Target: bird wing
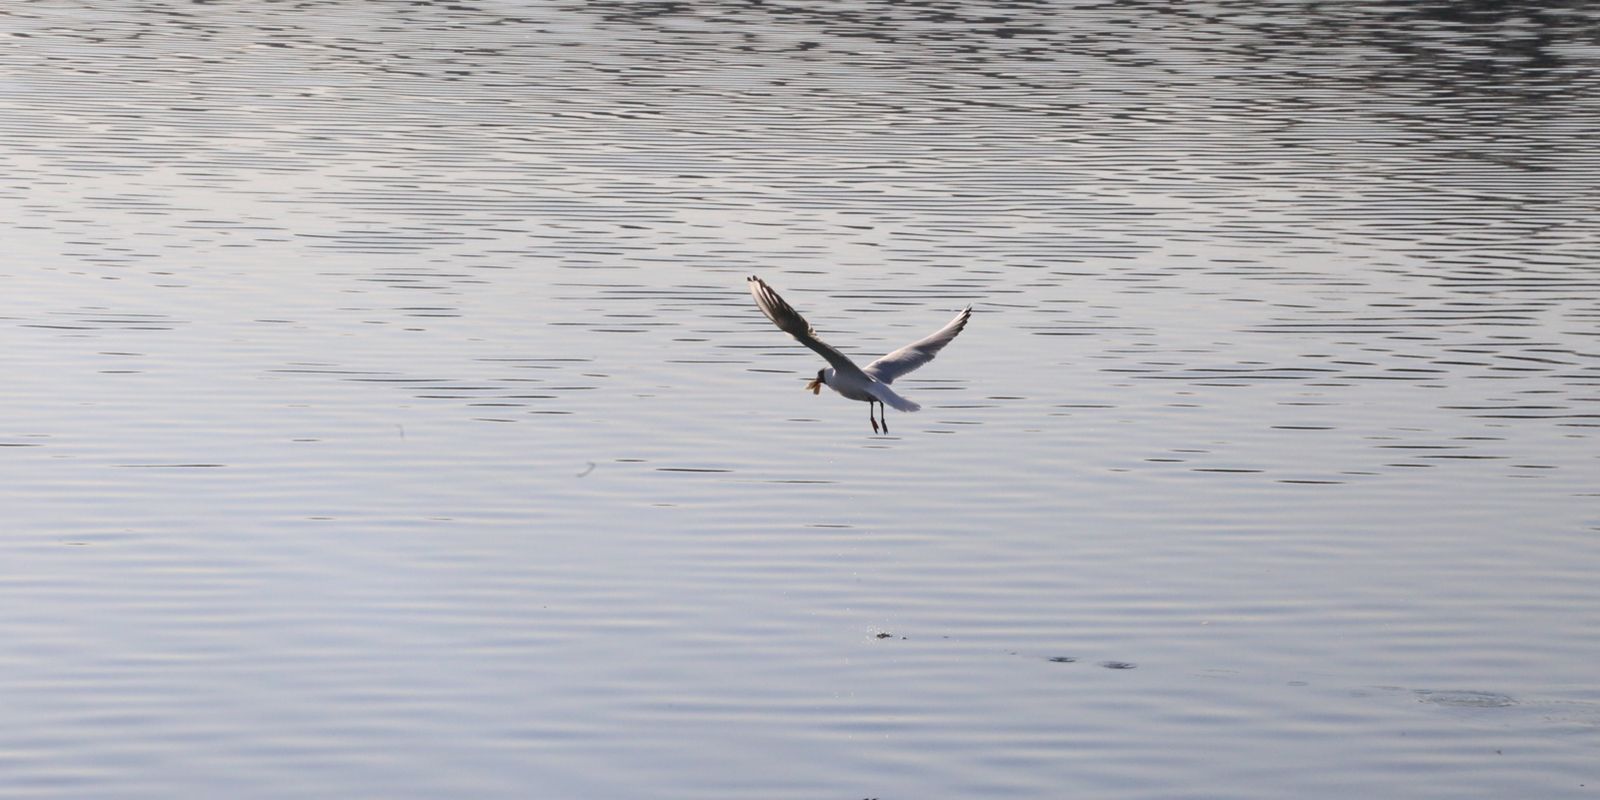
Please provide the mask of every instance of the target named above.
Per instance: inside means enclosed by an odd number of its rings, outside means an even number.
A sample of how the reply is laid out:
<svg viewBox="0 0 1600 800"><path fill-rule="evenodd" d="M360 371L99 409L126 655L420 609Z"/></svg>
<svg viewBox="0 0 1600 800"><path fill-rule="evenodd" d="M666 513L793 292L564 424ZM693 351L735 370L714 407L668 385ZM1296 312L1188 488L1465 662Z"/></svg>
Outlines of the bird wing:
<svg viewBox="0 0 1600 800"><path fill-rule="evenodd" d="M769 286L757 277L751 275L748 279L749 289L758 306L775 325L803 344L820 354L839 374L866 377L857 365L836 349L817 338L809 323Z"/></svg>
<svg viewBox="0 0 1600 800"><path fill-rule="evenodd" d="M897 378L914 370L930 361L964 329L970 317L971 309L970 305L937 332L875 360L864 369L865 373L883 383L890 383Z"/></svg>

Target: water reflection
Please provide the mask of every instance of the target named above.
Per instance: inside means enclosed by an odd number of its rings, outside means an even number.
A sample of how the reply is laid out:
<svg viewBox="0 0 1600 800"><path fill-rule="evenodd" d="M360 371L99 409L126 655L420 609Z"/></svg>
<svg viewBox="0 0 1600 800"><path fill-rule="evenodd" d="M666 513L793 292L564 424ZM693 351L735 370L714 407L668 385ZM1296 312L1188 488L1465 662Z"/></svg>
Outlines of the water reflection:
<svg viewBox="0 0 1600 800"><path fill-rule="evenodd" d="M41 796L377 795L626 797L1081 796L1578 796L1594 783L1596 583L1597 249L1597 18L1583 3L774 3L145 3L133 8L82 0L6 7L0 201L9 222L0 325L8 361L0 461L8 491L0 628L0 686L11 699L3 787ZM770 329L742 285L752 272L774 280L821 331L858 355L888 352L973 300L984 321L904 387L926 407L873 439L850 413L793 390L817 359ZM1283 767L1267 775L1232 757L1246 750Z"/></svg>

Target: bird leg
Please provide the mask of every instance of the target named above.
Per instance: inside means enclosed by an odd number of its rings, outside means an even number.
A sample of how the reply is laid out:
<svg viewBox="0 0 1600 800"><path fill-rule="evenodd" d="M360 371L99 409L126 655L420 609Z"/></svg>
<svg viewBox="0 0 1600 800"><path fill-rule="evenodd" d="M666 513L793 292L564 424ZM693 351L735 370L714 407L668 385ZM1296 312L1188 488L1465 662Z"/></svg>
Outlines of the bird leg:
<svg viewBox="0 0 1600 800"><path fill-rule="evenodd" d="M879 416L881 420L883 432L886 435L889 431L887 424L887 420L886 409L881 401L879 401Z"/></svg>
<svg viewBox="0 0 1600 800"><path fill-rule="evenodd" d="M879 424L874 416L873 401L869 400L869 421L871 424L875 435L879 433Z"/></svg>

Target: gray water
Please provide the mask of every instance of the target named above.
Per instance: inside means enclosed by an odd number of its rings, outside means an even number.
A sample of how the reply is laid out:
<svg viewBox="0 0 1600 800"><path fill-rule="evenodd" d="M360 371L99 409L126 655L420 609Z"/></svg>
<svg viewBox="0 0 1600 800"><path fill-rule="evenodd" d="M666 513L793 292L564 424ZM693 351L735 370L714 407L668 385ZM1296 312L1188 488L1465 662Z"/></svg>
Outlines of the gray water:
<svg viewBox="0 0 1600 800"><path fill-rule="evenodd" d="M1493 3L379 2L39 1L0 9L0 206L7 222L0 271L0 796L75 798L1346 798L1562 798L1600 795L1600 15L1584 2ZM895 384L924 407L873 436L862 404L800 390L822 361L764 320L744 289L750 273L772 282L829 341L866 360L935 329L972 302L972 324L934 363Z"/></svg>

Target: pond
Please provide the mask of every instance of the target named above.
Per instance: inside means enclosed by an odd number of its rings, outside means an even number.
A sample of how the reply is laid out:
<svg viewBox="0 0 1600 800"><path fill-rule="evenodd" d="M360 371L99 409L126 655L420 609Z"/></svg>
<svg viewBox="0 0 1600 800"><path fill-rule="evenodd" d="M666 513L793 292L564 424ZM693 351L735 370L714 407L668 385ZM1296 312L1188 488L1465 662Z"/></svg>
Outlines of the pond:
<svg viewBox="0 0 1600 800"><path fill-rule="evenodd" d="M17 797L1090 798L1593 798L1600 780L1600 168L1600 14L1589 3L939 2L142 2L47 0L0 11L0 207L9 221L0 278L2 528L0 546L0 794ZM971 303L971 324L934 362L894 383L921 411L886 411L891 433L874 435L863 404L802 389L825 363L766 320L745 287L749 274L768 281L832 344L863 363L933 331Z"/></svg>

